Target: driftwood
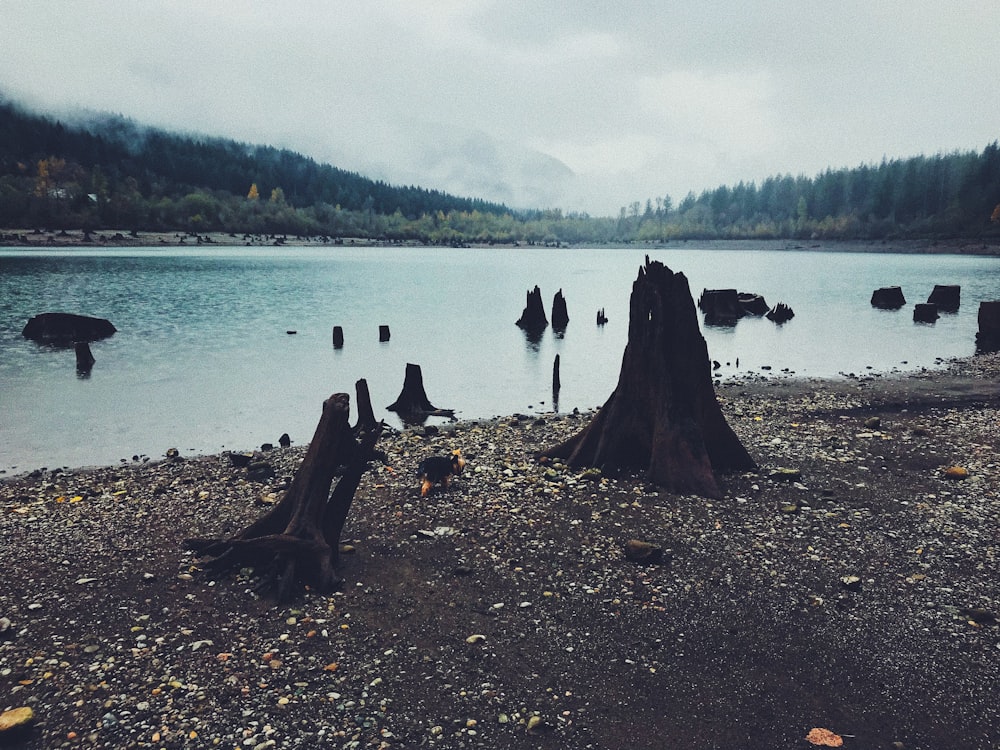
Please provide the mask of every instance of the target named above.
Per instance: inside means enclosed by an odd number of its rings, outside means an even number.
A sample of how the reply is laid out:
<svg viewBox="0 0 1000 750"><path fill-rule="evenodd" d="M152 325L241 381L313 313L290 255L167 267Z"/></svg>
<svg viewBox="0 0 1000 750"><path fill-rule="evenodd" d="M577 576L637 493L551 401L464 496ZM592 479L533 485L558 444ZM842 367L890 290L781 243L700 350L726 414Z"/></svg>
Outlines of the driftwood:
<svg viewBox="0 0 1000 750"><path fill-rule="evenodd" d="M591 422L576 436L545 451L542 455L564 458L570 466L595 466L609 473L625 469L644 471L648 480L673 492L715 497L722 495L714 473L753 469L757 466L728 424L715 397L706 343L698 326L697 313L685 276L647 258L633 286L630 302L629 333L617 388Z"/></svg>
<svg viewBox="0 0 1000 750"><path fill-rule="evenodd" d="M263 586L274 585L278 602L289 599L295 583L308 584L321 591L330 591L342 581L336 573L340 537L359 483L375 454L374 447L382 431L382 424L374 421L365 380L357 383L360 417L355 428L349 426L350 397L343 393L334 394L324 402L322 414L307 452L286 493L272 509L242 531L227 539L187 539L184 546L195 551L202 557L211 557L205 567L215 573L238 567L252 567L264 575ZM338 474L340 478L331 493L331 487Z"/></svg>

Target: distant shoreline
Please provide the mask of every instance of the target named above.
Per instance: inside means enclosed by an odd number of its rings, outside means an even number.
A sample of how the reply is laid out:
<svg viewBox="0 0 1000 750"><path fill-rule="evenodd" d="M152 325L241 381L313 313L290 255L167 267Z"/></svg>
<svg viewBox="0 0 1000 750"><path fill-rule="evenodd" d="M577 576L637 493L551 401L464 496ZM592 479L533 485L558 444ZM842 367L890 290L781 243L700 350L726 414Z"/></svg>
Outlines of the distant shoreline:
<svg viewBox="0 0 1000 750"><path fill-rule="evenodd" d="M302 237L282 234L241 234L222 232L191 233L182 231L133 233L121 230L100 230L91 232L87 238L82 230L47 231L20 229L0 230L0 247L50 248L207 247L301 247L305 246L328 247L422 247L429 246L412 240L395 241L364 238L313 236ZM705 249L792 251L881 252L924 254L946 254L1000 256L1000 239L957 238L953 239L861 240L735 239L689 239L650 243L560 244L560 248L587 247L638 248L660 249L694 247ZM540 244L512 243L508 244L464 243L460 247L493 248L544 247Z"/></svg>

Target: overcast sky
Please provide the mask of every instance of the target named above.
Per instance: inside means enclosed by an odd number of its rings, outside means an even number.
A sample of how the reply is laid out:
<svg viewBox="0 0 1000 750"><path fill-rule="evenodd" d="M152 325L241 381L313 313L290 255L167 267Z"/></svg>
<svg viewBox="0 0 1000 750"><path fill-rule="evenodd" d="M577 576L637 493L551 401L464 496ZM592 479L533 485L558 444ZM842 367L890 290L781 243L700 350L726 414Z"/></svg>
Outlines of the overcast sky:
<svg viewBox="0 0 1000 750"><path fill-rule="evenodd" d="M840 0L823 3L800 0L664 0L610 3L605 0L367 0L363 2L214 0L0 0L0 92L47 111L83 107L121 114L144 123L290 148L365 176L501 201L515 207L552 207L615 216L623 205L669 194L676 204L686 193L784 173L814 175L822 170L941 152L979 150L1000 137L997 55L1000 48L997 0Z"/></svg>

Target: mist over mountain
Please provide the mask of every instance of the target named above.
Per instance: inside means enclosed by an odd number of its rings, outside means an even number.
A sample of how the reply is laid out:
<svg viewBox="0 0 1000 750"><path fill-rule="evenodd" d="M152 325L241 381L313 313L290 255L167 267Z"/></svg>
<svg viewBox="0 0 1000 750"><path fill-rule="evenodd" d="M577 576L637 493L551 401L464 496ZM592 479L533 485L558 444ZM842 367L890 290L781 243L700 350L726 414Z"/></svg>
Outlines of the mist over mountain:
<svg viewBox="0 0 1000 750"><path fill-rule="evenodd" d="M781 238L872 239L996 236L1000 230L1000 149L995 141L982 151L918 156L822 172L813 177L778 174L763 180L689 193L679 200L663 194L623 206L617 216L592 217L539 206L579 184L579 176L558 160L515 144L499 142L482 131L414 124L413 139L404 143L414 182L396 186L376 177L393 166L372 150L372 179L284 148L148 127L115 114L85 111L52 118L0 100L0 227L147 230L344 236L441 244L474 242L495 243L663 242L674 239ZM461 185L468 198L418 186L424 180ZM505 198L502 203L474 197L487 194Z"/></svg>

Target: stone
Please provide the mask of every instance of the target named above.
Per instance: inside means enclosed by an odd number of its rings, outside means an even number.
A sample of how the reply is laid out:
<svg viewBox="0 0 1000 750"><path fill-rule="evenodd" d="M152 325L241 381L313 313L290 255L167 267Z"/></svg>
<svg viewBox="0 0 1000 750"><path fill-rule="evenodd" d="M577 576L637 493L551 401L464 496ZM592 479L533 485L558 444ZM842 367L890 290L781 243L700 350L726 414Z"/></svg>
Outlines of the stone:
<svg viewBox="0 0 1000 750"><path fill-rule="evenodd" d="M247 465L247 479L251 481L262 482L274 477L275 473L273 467L266 462L254 462Z"/></svg>
<svg viewBox="0 0 1000 750"><path fill-rule="evenodd" d="M840 582L843 587L849 591L858 591L861 586L861 581L860 577L853 575L847 575L840 578Z"/></svg>
<svg viewBox="0 0 1000 750"><path fill-rule="evenodd" d="M35 716L32 708L26 706L11 709L3 712L0 716L0 739L5 741L19 735L30 727L34 721Z"/></svg>
<svg viewBox="0 0 1000 750"><path fill-rule="evenodd" d="M771 471L767 478L775 481L792 482L796 482L801 480L801 471L798 469L780 467Z"/></svg>
<svg viewBox="0 0 1000 750"><path fill-rule="evenodd" d="M664 558L664 553L662 549L648 542L636 539L629 539L624 546L624 553L627 560L634 562L646 564L656 564L662 562Z"/></svg>
<svg viewBox="0 0 1000 750"><path fill-rule="evenodd" d="M953 480L963 480L969 478L969 470L960 466L950 466L943 470L944 477Z"/></svg>

